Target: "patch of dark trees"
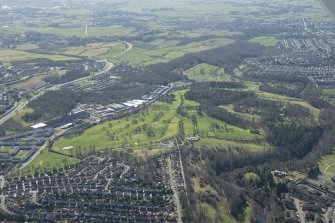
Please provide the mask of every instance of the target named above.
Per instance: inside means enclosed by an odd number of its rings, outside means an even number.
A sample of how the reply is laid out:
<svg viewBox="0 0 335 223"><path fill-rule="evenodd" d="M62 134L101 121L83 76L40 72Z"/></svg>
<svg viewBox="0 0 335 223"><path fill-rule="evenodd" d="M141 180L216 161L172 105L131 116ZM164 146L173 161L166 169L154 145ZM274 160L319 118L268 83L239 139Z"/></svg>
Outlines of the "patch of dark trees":
<svg viewBox="0 0 335 223"><path fill-rule="evenodd" d="M10 214L0 213L0 221L3 222L9 221L12 222L24 222L25 220L25 218L21 216L12 215Z"/></svg>
<svg viewBox="0 0 335 223"><path fill-rule="evenodd" d="M207 104L203 104L198 108L209 116L225 122L229 124L241 127L246 128L250 126L250 122L249 121L239 117L239 116L233 114L224 109L211 105Z"/></svg>
<svg viewBox="0 0 335 223"><path fill-rule="evenodd" d="M252 222L284 222L284 211L281 203L277 201L280 194L290 192L298 195L302 197L306 200L314 201L318 200L322 204L326 204L322 199L308 193L293 184L275 183L272 176L271 171L277 169L285 171L292 170L306 171L311 178L319 173L317 162L323 155L332 152L335 141L335 112L334 108L321 110L319 126L305 126L300 123L292 123L272 122L269 126L269 141L277 147L277 149L262 153L254 153L247 150L242 147L238 148L223 147L214 149L201 148L200 151L195 148L190 148L189 153L189 159L194 163L203 163L204 159L208 163L202 168L192 168L191 175L200 177L200 185L209 185L215 188L219 195L226 198L232 215L236 219L243 218L243 214L248 202L251 209L249 213ZM192 212L192 206L186 210L186 216L190 219L206 219L205 213L197 212ZM207 194L205 199L201 199L216 209L218 205L209 198L213 195ZM258 176L257 180L252 180L245 178L245 173L252 173ZM205 195L192 195L194 200Z"/></svg>
<svg viewBox="0 0 335 223"><path fill-rule="evenodd" d="M272 163L277 165L276 168L289 169L294 169L312 167L316 164L318 159L322 156L332 151L335 140L335 118L334 120L335 111L329 110L323 110L320 115L320 126L307 126L297 123L291 123L273 122L268 124L268 129L266 129L269 142L273 144L278 149L263 153L251 153L242 148L233 148L241 153L234 153L229 150L215 151L215 155L209 155L205 158L213 160L212 167L217 174L251 165L261 165L265 163Z"/></svg>
<svg viewBox="0 0 335 223"><path fill-rule="evenodd" d="M200 177L200 185L209 185L214 188L219 194L221 198L224 197L227 199L231 214L236 219L241 219L248 202L251 208L250 215L252 222L284 222L284 211L281 204L278 200L279 195L284 192L293 191L300 195L308 200L308 197L300 190L293 185L277 184L273 181L271 171L278 169L285 171L290 170L303 170L309 173L316 173L317 160L323 155L329 153L332 149L335 142L335 129L329 126L333 124L322 125L319 127L304 127L291 125L279 124L274 131L281 137L274 139L273 143L280 145L278 149L262 153L254 153L242 148L201 148L200 151L194 147L189 150L190 160L195 163L203 163L204 159L208 162L203 168L193 169L194 173L189 173ZM189 208L186 215L189 218L197 219L206 217L201 212L195 213ZM207 194L205 199L201 199L216 209L218 205L209 198L213 195ZM258 176L257 180L252 180L245 178L245 173L252 173ZM287 142L283 139L286 134ZM296 150L291 152L289 148ZM307 148L303 151L298 149ZM283 132L288 130L288 134ZM330 118L328 115L325 119ZM319 199L310 198L315 200Z"/></svg>
<svg viewBox="0 0 335 223"><path fill-rule="evenodd" d="M101 104L105 104L114 102L119 103L127 101L127 100L136 99L145 95L151 92L157 88L157 84L145 84L136 82L132 82L128 83L126 81L122 81L122 82L104 89L99 92L101 94L109 98L109 100L107 101L102 101Z"/></svg>
<svg viewBox="0 0 335 223"><path fill-rule="evenodd" d="M306 77L298 75L288 75L284 74L280 75L270 75L266 73L254 72L249 72L247 69L243 74L243 78L247 80L252 80L257 82L261 82L260 86L260 90L267 92L298 98L302 98L313 106L320 109L327 108L331 107L330 103L325 100L321 97L321 92L316 88L314 84L309 81Z"/></svg>
<svg viewBox="0 0 335 223"><path fill-rule="evenodd" d="M150 67L144 71L130 74L122 78L121 82L96 92L76 92L69 90L61 92L60 91L48 92L44 95L33 101L28 105L35 110L32 114L28 114L23 118L27 121L48 120L57 117L65 115L71 111L75 107L77 103L81 103L96 102L102 104L116 103L123 102L127 100L134 99L149 93L155 89L159 84L166 85L172 82L184 79L184 75L180 71L174 70L169 70L168 67L162 64L162 66L154 66ZM55 76L46 78L45 80L54 84L62 83L77 79L89 75L81 70L68 71L65 75L59 77Z"/></svg>
<svg viewBox="0 0 335 223"><path fill-rule="evenodd" d="M244 83L242 82L197 82L193 84L194 86L194 88L201 89L206 89L219 88L236 89L241 89L245 87Z"/></svg>
<svg viewBox="0 0 335 223"><path fill-rule="evenodd" d="M46 121L62 116L67 115L71 110L75 108L78 103L97 103L105 105L107 104L124 102L131 99L138 98L139 95L144 95L154 90L158 86L154 85L147 85L139 84L133 83L135 84L119 84L104 89L98 92L84 91L74 91L70 90L54 91L48 91L43 95L29 103L28 106L34 110L34 112L23 116L23 120L28 121L26 122Z"/></svg>
<svg viewBox="0 0 335 223"><path fill-rule="evenodd" d="M179 71L166 69L168 68L164 66L160 67L151 67L148 70L141 72L129 75L123 78L122 82L127 83L133 83L135 82L152 85L153 84L160 84L167 85L168 83L177 81L185 79L184 75Z"/></svg>
<svg viewBox="0 0 335 223"><path fill-rule="evenodd" d="M30 59L26 60L16 61L11 62L12 65L17 66L23 65L26 64L37 64L40 66L48 66L52 67L59 66L65 66L71 64L75 64L77 63L88 62L92 60L84 59L71 60L63 61L55 61L45 58L37 58L35 59Z"/></svg>
<svg viewBox="0 0 335 223"><path fill-rule="evenodd" d="M303 99L313 106L320 109L324 109L331 108L332 106L330 103L323 98L321 97L321 93L319 89L317 89L313 83L309 83L306 87L301 94Z"/></svg>
<svg viewBox="0 0 335 223"><path fill-rule="evenodd" d="M74 108L75 108L76 104L81 102L84 103L96 98L100 98L99 94L88 92L77 92L66 90L60 91L48 91L43 95L29 103L28 106L34 110L34 112L26 114L22 117L25 121L29 122L41 120L50 120L56 117L63 116L67 114Z"/></svg>
<svg viewBox="0 0 335 223"><path fill-rule="evenodd" d="M216 66L223 67L227 73L233 73L233 70L241 64L243 60L250 57L254 57L261 56L264 49L264 47L258 44L254 44L247 41L241 41L237 40L237 41L229 45L212 49L211 49L196 53L190 53L171 61L167 63L161 63L149 66L156 71L162 69L172 71L178 69L188 69L196 65L201 63L205 63Z"/></svg>
<svg viewBox="0 0 335 223"><path fill-rule="evenodd" d="M23 125L12 118L10 118L10 119L3 123L0 127L0 136L6 135L6 132L10 131L17 132L24 131L26 129Z"/></svg>
<svg viewBox="0 0 335 223"><path fill-rule="evenodd" d="M279 151L283 151L283 154L288 154L293 157L300 159L309 153L313 148L313 147L318 141L322 134L322 129L318 127L314 127L306 126L300 124L294 123L269 123L267 126L267 138L270 143L276 146Z"/></svg>
<svg viewBox="0 0 335 223"><path fill-rule="evenodd" d="M211 104L215 106L230 104L232 104L239 100L241 100L248 97L254 97L255 93L250 91L234 90L230 90L219 88L207 88L206 85L200 84L195 84L191 89L186 95L186 98L190 100L199 102L200 103Z"/></svg>
<svg viewBox="0 0 335 223"><path fill-rule="evenodd" d="M275 83L277 84L262 83L260 86L260 90L266 92L282 95L286 96L299 98L301 97L301 93L304 89L305 87L303 84L299 83L292 84L289 86L288 87L287 83Z"/></svg>
<svg viewBox="0 0 335 223"><path fill-rule="evenodd" d="M290 75L286 74L274 75L268 73L256 72L249 72L249 70L247 68L244 73L243 71L243 78L247 80L252 80L258 82L276 83L280 82L293 84L292 83L302 84L306 86L310 82L308 78L306 76L296 75Z"/></svg>
<svg viewBox="0 0 335 223"><path fill-rule="evenodd" d="M244 150L242 154L245 158L240 158L235 149L225 148L210 149L202 148L190 148L187 155L190 161L194 164L183 168L189 173L185 176L188 180L188 185L192 185L192 181L187 178L196 177L200 180L199 185L204 188L207 184L214 189L216 193L207 190L203 192L195 192L191 186L188 192L189 203L185 200L181 201L185 212L184 218L185 222L210 222L206 215L207 213L196 208L197 201L205 202L217 210L219 210L219 202L226 201L230 212L231 216L238 220L243 220L245 208L249 206L251 210L249 214L251 218L251 222L284 222L282 205L277 201L276 187L273 181L271 173L273 167L265 166L259 166L253 163L256 160L262 160L262 162L268 158L267 155L254 154ZM231 162L235 162L229 165L235 165L239 163L240 168L235 168L227 167L224 172L217 173L215 170L223 162ZM255 180L247 180L243 174L252 172L259 177ZM200 165L200 168L193 167ZM248 161L249 157L253 161ZM206 159L206 164L203 164Z"/></svg>
<svg viewBox="0 0 335 223"><path fill-rule="evenodd" d="M203 84L194 84L189 92L186 93L185 97L190 100L200 102L199 111L203 112L210 116L233 125L245 128L254 127L255 124L259 126L266 127L271 122L296 120L307 121L312 119L311 113L308 109L298 105L262 99L257 97L254 92L237 89L228 89L216 88L215 86L223 87L227 85L224 83L218 83L217 85L205 83ZM248 120L223 108L217 107L221 105L227 105L232 103L235 112L245 113L253 115L258 115L262 117L259 123L252 123ZM240 87L238 83L236 87Z"/></svg>
<svg viewBox="0 0 335 223"><path fill-rule="evenodd" d="M168 95L164 95L159 98L159 101L164 102L170 104L174 103L172 102L175 101L175 95L173 94L166 94Z"/></svg>

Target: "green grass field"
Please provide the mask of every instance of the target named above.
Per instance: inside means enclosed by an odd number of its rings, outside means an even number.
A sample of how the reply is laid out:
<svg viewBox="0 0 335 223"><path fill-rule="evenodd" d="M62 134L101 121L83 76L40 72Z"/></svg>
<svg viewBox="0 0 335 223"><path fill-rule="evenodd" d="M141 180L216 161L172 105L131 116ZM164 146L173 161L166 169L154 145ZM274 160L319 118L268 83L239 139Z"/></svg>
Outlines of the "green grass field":
<svg viewBox="0 0 335 223"><path fill-rule="evenodd" d="M12 118L19 123L20 123L25 127L27 127L31 125L31 123L29 123L25 122L22 118L25 114L28 114L33 112L33 110L29 108L26 108L22 109L16 112Z"/></svg>
<svg viewBox="0 0 335 223"><path fill-rule="evenodd" d="M40 47L36 44L22 44L24 45L19 45L14 48L17 50L23 50L21 51L32 50L37 49Z"/></svg>
<svg viewBox="0 0 335 223"><path fill-rule="evenodd" d="M181 46L171 46L165 47L167 46L161 45L157 46L152 49L145 49L140 47L140 45L135 43L134 47L132 51L124 55L121 59L129 61L132 63L137 64L147 65L162 62L167 62L171 60L182 56L188 53L194 52L198 52L217 47L226 45L232 43L232 40L224 38L215 38L210 40L194 42ZM155 40L156 42L160 40Z"/></svg>
<svg viewBox="0 0 335 223"><path fill-rule="evenodd" d="M144 111L125 118L109 121L95 126L87 130L82 134L68 139L63 138L56 142L53 149L66 153L71 153L71 150L64 150L63 148L71 146L75 148L81 147L84 151L94 146L96 150L99 150L112 147L114 148L131 146L133 147L142 144L150 144L154 142L170 138L178 134L178 125L179 117L176 116L176 110L181 102L180 96L185 92L181 91L175 92L176 100L171 104L157 102Z"/></svg>
<svg viewBox="0 0 335 223"><path fill-rule="evenodd" d="M185 71L184 73L188 78L188 79L199 82L214 82L227 81L231 81L231 79L229 75L225 74L224 69L222 68L207 64L199 64Z"/></svg>
<svg viewBox="0 0 335 223"><path fill-rule="evenodd" d="M204 113L201 117L196 110L197 103L183 98L186 90L174 92L175 100L172 104L161 102L156 102L147 109L131 116L116 120L108 121L86 130L83 134L72 136L68 138L62 138L55 143L53 149L67 154L76 153L80 149L84 154L93 149L100 150L110 148L135 147L135 148L171 138L177 135L179 131L179 120L183 122L185 137L193 136L196 134L195 127L190 117L196 115L199 134L204 142L214 141L214 145L218 142L223 144L232 140L233 146L234 140L243 139L252 139L262 137L262 136L251 134L250 130L241 128L227 124L219 120L209 117ZM186 108L188 116L186 117L178 115L176 111L182 102L181 98L184 99L184 106ZM258 150L261 145L256 148L252 150Z"/></svg>
<svg viewBox="0 0 335 223"><path fill-rule="evenodd" d="M64 53L67 54L79 56L85 56L90 58L94 58L102 60L105 59L111 59L119 54L125 50L125 46L124 43L120 42L115 42L117 43L103 43L89 44L85 46L68 48Z"/></svg>
<svg viewBox="0 0 335 223"><path fill-rule="evenodd" d="M280 41L274 37L264 36L259 36L261 37L257 37L250 39L250 42L255 43L256 43L260 44L267 47L277 46L275 45Z"/></svg>
<svg viewBox="0 0 335 223"><path fill-rule="evenodd" d="M323 95L330 96L334 96L335 94L335 89L333 88L329 88L331 89L322 89L322 91Z"/></svg>
<svg viewBox="0 0 335 223"><path fill-rule="evenodd" d="M335 173L335 155L334 150L333 152L329 154L324 156L320 159L318 163L321 173L326 174L333 176Z"/></svg>
<svg viewBox="0 0 335 223"><path fill-rule="evenodd" d="M282 95L266 92L260 90L258 85L256 83L250 82L246 82L247 89L250 90L254 91L259 98L267 99L269 100L278 101L286 103L288 103L296 105L300 105L308 109L310 109L309 110L313 116L315 121L318 121L318 118L320 114L320 109L318 109L314 107L308 103L303 100L299 98L290 97Z"/></svg>
<svg viewBox="0 0 335 223"><path fill-rule="evenodd" d="M5 146L7 147L4 146L1 146L0 149L1 152L6 152L7 153L9 152L14 148L10 147Z"/></svg>
<svg viewBox="0 0 335 223"><path fill-rule="evenodd" d="M204 138L194 144L198 147L205 147L209 148L220 147L228 147L246 149L244 150L255 152L264 152L273 149L273 147L267 143L248 143L236 142L222 139L208 138Z"/></svg>
<svg viewBox="0 0 335 223"><path fill-rule="evenodd" d="M0 61L3 62L7 62L9 63L15 61L19 61L32 59L36 59L43 58L55 61L78 60L76 59L78 58L64 56L60 55L54 55L42 54L30 53L22 51L14 50L0 50Z"/></svg>
<svg viewBox="0 0 335 223"><path fill-rule="evenodd" d="M54 169L61 168L67 165L75 163L79 161L79 160L75 158L71 158L66 156L47 151L46 149L42 151L40 155L39 155L27 166L24 169L20 170L20 175L31 175L35 173L35 171L46 172L50 171Z"/></svg>
<svg viewBox="0 0 335 223"><path fill-rule="evenodd" d="M46 83L43 79L43 76L41 75L37 75L27 80L20 82L16 83L11 87L18 89L31 89L33 86L38 85L42 85Z"/></svg>
<svg viewBox="0 0 335 223"><path fill-rule="evenodd" d="M37 27L14 26L11 26L6 28L0 27L0 31L3 31L19 33L31 31L31 32L35 32L51 34L71 37L73 36L83 38L85 37L85 30L86 26L85 23L81 23L76 27L63 27L59 28L47 27L43 27L40 23L36 23ZM120 25L115 25L108 27L89 27L88 36L92 37L113 36L132 36L136 34L133 28L128 27L124 27ZM69 21L70 24L74 21ZM64 21L65 24L68 21Z"/></svg>
<svg viewBox="0 0 335 223"><path fill-rule="evenodd" d="M201 117L197 117L200 136L202 138L206 138L213 137L218 139L231 140L248 139L261 138L256 135L250 133L250 130L246 129L243 129L232 125L226 124L226 123L216 119L209 117L205 115L205 116Z"/></svg>
<svg viewBox="0 0 335 223"><path fill-rule="evenodd" d="M224 109L231 113L235 114L244 119L251 121L259 121L261 117L259 116L261 115L251 114L238 112L237 113L234 109L233 105L231 104L227 105L223 105L219 106L219 107Z"/></svg>

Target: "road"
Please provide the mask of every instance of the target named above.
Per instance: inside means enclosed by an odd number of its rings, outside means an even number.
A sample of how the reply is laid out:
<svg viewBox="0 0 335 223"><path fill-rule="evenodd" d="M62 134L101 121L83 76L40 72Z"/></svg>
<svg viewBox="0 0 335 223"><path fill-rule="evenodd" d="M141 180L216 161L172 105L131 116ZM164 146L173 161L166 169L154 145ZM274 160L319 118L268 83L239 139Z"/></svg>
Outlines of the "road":
<svg viewBox="0 0 335 223"><path fill-rule="evenodd" d="M302 15L302 20L304 27L305 32L306 31L309 31L308 27L305 20L304 15Z"/></svg>
<svg viewBox="0 0 335 223"><path fill-rule="evenodd" d="M107 183L105 187L105 191L108 191L109 189L109 187L112 182L113 178L112 177L110 178L106 178L108 179ZM111 174L112 176L112 173Z"/></svg>
<svg viewBox="0 0 335 223"><path fill-rule="evenodd" d="M0 178L0 187L1 189L4 188L5 184L5 180L4 176L1 175Z"/></svg>
<svg viewBox="0 0 335 223"><path fill-rule="evenodd" d="M37 199L37 191L30 191L31 197L31 202L34 204L38 204Z"/></svg>
<svg viewBox="0 0 335 223"><path fill-rule="evenodd" d="M176 184L175 179L173 175L173 173L171 161L170 157L167 158L168 169L169 179L171 188L173 192L174 203L175 203L177 210L177 221L178 223L182 223L182 217L181 219L182 214L182 210L180 200L179 195Z"/></svg>
<svg viewBox="0 0 335 223"><path fill-rule="evenodd" d="M14 214L12 213L8 210L6 205L5 202L5 196L4 195L0 195L0 209L4 211L4 212L10 214Z"/></svg>
<svg viewBox="0 0 335 223"><path fill-rule="evenodd" d="M27 105L28 105L28 103L34 100L43 94L44 94L45 90L44 89L39 92L39 93L35 95L27 101L23 102L18 102L16 106L12 111L2 118L0 120L0 127L3 124L13 116L15 115L15 113L22 109Z"/></svg>
<svg viewBox="0 0 335 223"><path fill-rule="evenodd" d="M305 223L305 215L302 209L300 204L300 200L296 198L293 198L294 200L295 205L298 212L299 216L300 223Z"/></svg>
<svg viewBox="0 0 335 223"><path fill-rule="evenodd" d="M57 85L54 86L50 88L50 89L54 90L61 87L62 86L67 85L65 84L70 84L75 82L85 80L101 74L110 70L114 67L114 64L110 62L109 62L106 60L102 61L99 62L106 62L106 65L103 70L93 75L88 76L81 78L77 79L64 83Z"/></svg>
<svg viewBox="0 0 335 223"><path fill-rule="evenodd" d="M37 98L43 94L47 90L54 90L65 84L70 83L77 81L86 79L91 77L93 76L90 76L82 78L79 79L58 85L56 85L48 89L44 89L39 92L39 93L35 95L28 101L22 104L23 105L17 108L7 115L7 120L14 115L15 111L19 111L18 110L23 108L31 101ZM49 144L46 142L43 146L39 148L37 152L29 159L29 161L23 164L20 169L22 169L24 168L32 162L47 146ZM108 71L114 67L114 64L107 61L106 60L107 65L105 66L103 70L96 74L94 75L98 75L107 71ZM59 135L61 134L65 131L61 131L61 132L56 135ZM2 124L0 121L0 125Z"/></svg>
<svg viewBox="0 0 335 223"><path fill-rule="evenodd" d="M19 102L18 102L14 109L2 118L0 120L0 126L6 122L8 120L18 111L23 108L26 104L27 103Z"/></svg>
<svg viewBox="0 0 335 223"><path fill-rule="evenodd" d="M45 93L45 91L51 90L55 90L64 85L67 84L87 79L97 75L99 75L112 69L115 65L109 61L105 60L106 64L102 71L99 72L94 75L77 79L72 81L57 85L47 89L41 89L41 91L37 94L32 97L32 98L25 102L19 102L16 106L12 111L2 118L0 120L0 126L8 120L13 116L14 116L16 112L24 108L30 102L34 100L39 97ZM23 164L20 169L22 169L31 163L41 152L41 151L45 149L48 143L46 143L41 147L40 147L36 153L29 159L29 161ZM132 50L133 46L133 44L123 41L123 43L127 46L126 50L116 56L121 56L128 52Z"/></svg>
<svg viewBox="0 0 335 223"><path fill-rule="evenodd" d="M112 63L106 60L101 61L99 62L106 62L106 66L103 69L103 70L93 75L81 78L68 82L57 85L54 87L58 88L66 84L74 83L75 82L85 80L92 77L99 75L112 69L115 65ZM133 49L133 44L132 44L128 42L124 41L122 42L126 45L126 49L122 52L112 58L116 58L121 56L127 53Z"/></svg>
<svg viewBox="0 0 335 223"><path fill-rule="evenodd" d="M123 172L121 173L120 178L120 179L124 177L122 176L127 173L130 169L131 168L127 165L123 164L123 165L125 168Z"/></svg>
<svg viewBox="0 0 335 223"><path fill-rule="evenodd" d="M125 41L122 42L126 45L126 50L125 50L117 55L112 58L117 58L127 53L133 49L133 44Z"/></svg>
<svg viewBox="0 0 335 223"><path fill-rule="evenodd" d="M324 172L327 172L329 168L330 168L335 165L335 163L333 163L329 165L325 168Z"/></svg>
<svg viewBox="0 0 335 223"><path fill-rule="evenodd" d="M14 116L16 112L24 108L28 103L37 98L43 94L48 90L55 90L62 86L66 84L72 83L90 78L94 76L98 75L110 70L114 67L114 64L105 60L106 64L106 65L103 70L92 76L85 77L68 82L62 84L56 85L48 89L43 89L37 94L32 97L32 98L25 102L18 102L14 109L9 113L0 119L0 126L8 120L13 116ZM123 42L127 47L124 51L114 57L119 57L127 53L133 49L133 44L123 41Z"/></svg>
<svg viewBox="0 0 335 223"><path fill-rule="evenodd" d="M325 214L324 213L325 223L329 223L330 221L329 222L330 213L332 210L332 208L328 208Z"/></svg>
<svg viewBox="0 0 335 223"><path fill-rule="evenodd" d="M185 176L183 163L181 153L177 139L176 142L178 147L179 153L180 167L183 181L184 185L184 188L187 200L187 203L190 205L188 194L187 189L186 180Z"/></svg>
<svg viewBox="0 0 335 223"><path fill-rule="evenodd" d="M49 143L47 140L44 145L40 147L30 159L19 168L22 169L29 165L48 145L49 147ZM59 132L53 137L50 139L52 140L56 137L61 135L67 130L62 130Z"/></svg>
<svg viewBox="0 0 335 223"><path fill-rule="evenodd" d="M217 184L218 183L213 182L213 184L217 187L215 188L219 188L221 191L223 195L223 197L225 201L225 202L227 205L226 204L226 209L224 214L228 214L231 218L231 220L235 223L236 223L236 221L234 217L232 215L229 207L227 198L224 190L222 186Z"/></svg>
<svg viewBox="0 0 335 223"><path fill-rule="evenodd" d="M47 141L43 146L40 147L28 161L23 164L22 165L20 168L21 169L23 169L31 163L43 150L47 147L48 143Z"/></svg>

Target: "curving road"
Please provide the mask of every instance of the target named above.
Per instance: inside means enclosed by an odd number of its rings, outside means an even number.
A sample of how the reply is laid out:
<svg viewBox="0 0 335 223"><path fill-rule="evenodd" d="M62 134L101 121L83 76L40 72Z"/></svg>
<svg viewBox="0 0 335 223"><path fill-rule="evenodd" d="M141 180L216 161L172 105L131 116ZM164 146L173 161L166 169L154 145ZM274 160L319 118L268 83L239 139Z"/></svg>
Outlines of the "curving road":
<svg viewBox="0 0 335 223"><path fill-rule="evenodd" d="M0 119L0 126L8 120L13 116L14 116L16 112L22 109L27 106L30 102L42 95L47 91L50 90L55 90L62 86L66 84L72 83L83 80L102 74L102 73L110 71L115 65L107 60L103 60L106 64L102 71L99 72L93 75L85 77L68 82L57 85L55 85L49 88L45 89L41 89L39 93L33 96L32 98L25 102L18 102L15 108L11 109L13 110ZM31 163L46 147L48 143L46 143L41 147L40 147L36 153L29 159L29 161L23 164L20 169L22 169ZM126 49L122 52L115 57L117 57L121 56L127 53L133 49L133 44L132 44L128 42L124 41L122 42L126 45Z"/></svg>
<svg viewBox="0 0 335 223"><path fill-rule="evenodd" d="M5 201L6 197L4 195L0 195L0 209L4 212L8 214L12 214L10 215L14 214L10 212L7 208Z"/></svg>
<svg viewBox="0 0 335 223"><path fill-rule="evenodd" d="M329 168L330 168L335 165L335 163L333 163L329 165L325 168L324 172L327 172Z"/></svg>
<svg viewBox="0 0 335 223"><path fill-rule="evenodd" d="M6 115L0 119L0 126L6 122L8 120L18 111L24 107L27 103L19 102L14 106L15 107L11 109L13 110Z"/></svg>
<svg viewBox="0 0 335 223"><path fill-rule="evenodd" d="M6 115L0 119L0 126L3 124L13 116L14 116L16 112L24 108L28 103L37 98L43 94L48 90L55 90L62 86L66 84L72 83L90 78L97 75L101 74L110 70L115 66L114 64L106 60L103 61L106 62L106 65L103 69L103 70L91 76L85 77L71 81L57 85L54 86L47 89L41 89L41 91L26 102L19 102L13 107L11 112L10 112ZM122 42L126 45L126 49L124 51L114 57L119 57L127 53L133 49L133 44L132 44L128 42L124 41Z"/></svg>
<svg viewBox="0 0 335 223"><path fill-rule="evenodd" d="M23 163L21 167L19 168L22 169L29 165L48 145L49 147L49 143L47 140L44 145L39 148L35 153L27 162ZM53 138L56 137L64 133L67 130L62 130L53 137L52 136L51 140L55 139Z"/></svg>
<svg viewBox="0 0 335 223"><path fill-rule="evenodd" d="M122 56L127 53L133 49L133 44L125 41L122 41L122 44L123 42L126 46L126 50L125 50L117 55L112 58L116 58Z"/></svg>
<svg viewBox="0 0 335 223"><path fill-rule="evenodd" d="M108 60L105 60L101 61L97 61L100 62L105 62L106 64L102 71L99 72L93 75L88 76L81 78L77 79L64 83L56 85L50 88L50 89L54 89L53 90L58 88L67 84L69 84L79 81L85 80L101 74L110 70L115 66L113 63L106 61Z"/></svg>
<svg viewBox="0 0 335 223"><path fill-rule="evenodd" d="M0 178L0 187L1 189L4 188L5 184L5 180L4 176L1 175Z"/></svg>

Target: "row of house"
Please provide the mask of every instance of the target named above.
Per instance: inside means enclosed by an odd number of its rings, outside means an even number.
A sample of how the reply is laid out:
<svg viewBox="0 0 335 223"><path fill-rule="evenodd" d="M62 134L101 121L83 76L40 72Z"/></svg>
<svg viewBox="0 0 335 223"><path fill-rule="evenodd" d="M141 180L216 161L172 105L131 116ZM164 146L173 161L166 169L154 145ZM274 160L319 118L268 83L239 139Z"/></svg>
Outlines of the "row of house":
<svg viewBox="0 0 335 223"><path fill-rule="evenodd" d="M29 221L34 221L42 216L52 221L67 220L83 221L94 220L102 222L176 222L175 206L173 200L173 195L170 187L162 183L162 176L159 174L153 174L153 184L147 184L139 178L137 172L139 164L135 161L128 161L116 159L103 152L99 152L85 159L78 163L70 165L41 174L35 174L34 176L16 177L7 180L3 188L0 188L0 194L6 197L6 203L7 209L17 216L20 216ZM37 206L24 205L31 202L31 193L35 193L36 197L35 201Z"/></svg>

